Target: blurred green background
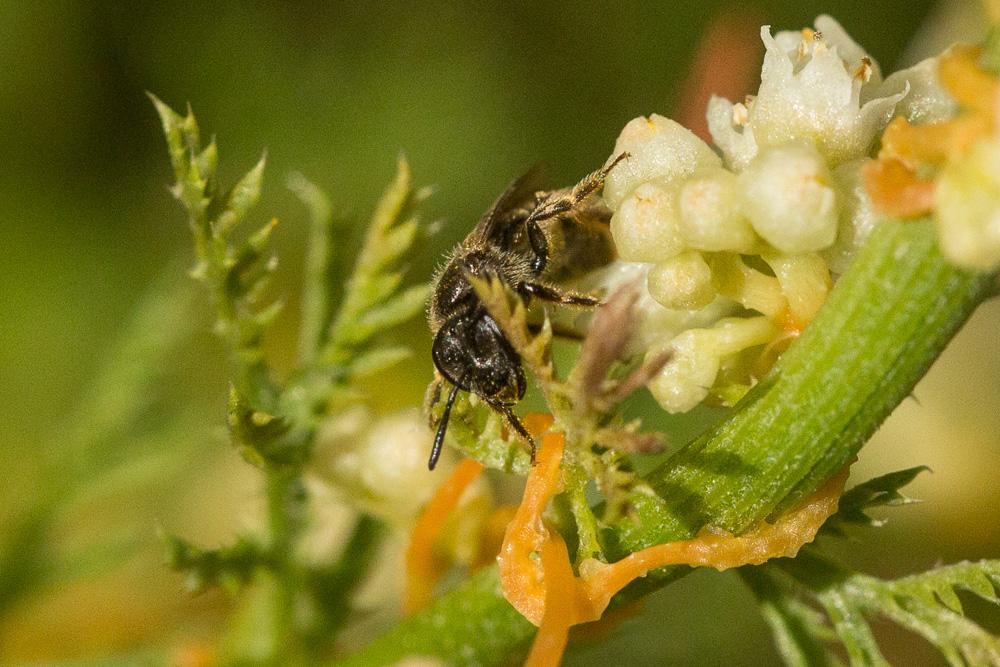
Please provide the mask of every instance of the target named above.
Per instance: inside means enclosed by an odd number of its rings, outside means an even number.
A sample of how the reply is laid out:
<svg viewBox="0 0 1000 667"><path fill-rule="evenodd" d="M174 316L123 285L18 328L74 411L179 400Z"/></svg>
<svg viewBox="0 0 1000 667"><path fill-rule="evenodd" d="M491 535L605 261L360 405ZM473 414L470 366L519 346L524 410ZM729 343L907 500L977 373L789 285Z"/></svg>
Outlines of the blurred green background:
<svg viewBox="0 0 1000 667"><path fill-rule="evenodd" d="M219 138L223 182L230 182L268 151L267 181L259 216L278 216L279 285L291 303L268 345L279 365L290 361L306 215L284 185L289 172L300 171L327 191L344 221L364 221L402 149L410 158L417 183L437 186L423 216L445 223L410 271L422 280L511 178L541 158L549 162L556 183L571 183L606 159L623 124L641 113L675 113L705 26L731 2L643 2L448 3L206 2L110 3L56 0L40 3L0 2L0 204L3 215L0 341L0 466L0 663L50 663L127 656L130 662L160 661L197 665L198 647L216 637L232 603L220 594L187 595L178 576L163 568L158 526L209 545L222 544L253 521L260 502L255 475L225 443L225 365L200 292L164 305L144 297L157 285L183 285L192 255L185 220L165 187L171 177L159 123L144 91L152 91L176 108L190 101L205 132ZM946 561L999 555L1000 535L992 509L1000 499L991 466L1000 450L1000 349L996 346L1000 309L994 302L984 307L909 400L863 454L858 477L927 462L936 472L916 483L913 493L932 502L900 510L887 527L840 549L849 559L888 576ZM700 573L659 594L604 642L571 648L567 664L716 664L765 664L777 661L767 630L736 578ZM773 2L740 3L735 15L788 30L808 25L818 13L831 13L889 71L962 35L975 40L983 25L971 2L937 6L927 0ZM398 336L417 341L417 355L398 372L379 380L378 408L417 404L430 374L429 339L419 321ZM134 394L136 360L149 351L119 346L131 325L141 330L157 312L162 325L148 345L163 356L150 375L155 390ZM931 660L916 641L888 635L888 654L910 664ZM344 224L340 256L349 265L360 227ZM132 325L137 307L148 314Z"/></svg>

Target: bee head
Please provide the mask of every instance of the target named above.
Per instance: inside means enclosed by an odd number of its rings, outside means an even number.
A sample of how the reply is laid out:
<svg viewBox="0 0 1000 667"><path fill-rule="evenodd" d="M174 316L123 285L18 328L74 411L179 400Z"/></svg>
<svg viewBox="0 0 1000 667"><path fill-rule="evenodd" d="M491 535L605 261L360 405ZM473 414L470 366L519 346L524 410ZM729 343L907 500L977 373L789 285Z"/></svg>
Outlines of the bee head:
<svg viewBox="0 0 1000 667"><path fill-rule="evenodd" d="M483 310L477 309L471 313L467 313L448 320L439 330L433 343L432 356L436 367L449 382L488 400L508 404L518 402L525 393L526 383L519 356L503 335L495 321Z"/></svg>

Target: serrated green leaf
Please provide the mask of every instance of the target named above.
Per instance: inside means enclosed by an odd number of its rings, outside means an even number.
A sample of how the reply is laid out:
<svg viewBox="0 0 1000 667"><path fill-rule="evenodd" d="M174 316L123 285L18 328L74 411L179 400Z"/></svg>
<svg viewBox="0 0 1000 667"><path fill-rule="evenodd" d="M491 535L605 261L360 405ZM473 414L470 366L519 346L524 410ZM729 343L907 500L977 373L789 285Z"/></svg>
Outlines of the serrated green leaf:
<svg viewBox="0 0 1000 667"><path fill-rule="evenodd" d="M991 581L992 577L1000 576L1000 560L984 560L976 562L966 562L945 566L883 584L892 594L909 596L933 603L936 598L954 611L961 613L961 606L954 592L954 588L961 588L974 593L991 602L1000 602L996 590Z"/></svg>
<svg viewBox="0 0 1000 667"><path fill-rule="evenodd" d="M762 614L772 630L778 650L786 664L795 667L810 667L836 664L822 642L832 640L836 635L824 622L824 617L816 610L800 602L789 588L783 585L769 567L741 567L739 573L756 597Z"/></svg>
<svg viewBox="0 0 1000 667"><path fill-rule="evenodd" d="M299 343L299 361L304 366L314 363L321 348L325 343L331 315L330 282L331 265L334 251L332 207L329 198L320 188L298 173L293 173L288 177L287 186L308 209L310 221L310 233L304 270L301 309L301 319Z"/></svg>
<svg viewBox="0 0 1000 667"><path fill-rule="evenodd" d="M839 501L837 513L827 521L822 530L828 534L843 535L842 526L846 524L867 525L877 527L882 525L883 521L871 517L865 510L877 507L890 507L911 504L919 502L902 494L900 489L912 482L920 473L931 470L924 465L893 472L875 478L856 486L845 493Z"/></svg>
<svg viewBox="0 0 1000 667"><path fill-rule="evenodd" d="M852 665L860 667L876 666L881 667L889 667L889 664L881 653L869 626L859 609L846 598L839 589L834 588L821 593L817 596L833 622L834 628L845 648Z"/></svg>
<svg viewBox="0 0 1000 667"><path fill-rule="evenodd" d="M178 182L182 181L189 168L190 158L193 153L199 152L199 129L193 113L189 110L186 116L182 116L175 111L152 93L147 92L148 96L152 101L161 120L168 147L169 154L176 178Z"/></svg>
<svg viewBox="0 0 1000 667"><path fill-rule="evenodd" d="M939 649L949 664L958 666L1000 663L1000 639L986 631L962 616L962 607L956 588L968 590L994 603L999 601L994 583L1000 571L1000 560L953 564L896 580L884 581L863 574L851 573L807 550L794 561L780 561L779 566L801 583L819 600L835 622L835 627L853 662L867 665L873 659L871 634L864 619L864 614L883 616L922 636Z"/></svg>
<svg viewBox="0 0 1000 667"><path fill-rule="evenodd" d="M370 261L369 268L374 271L379 270L400 258L412 245L417 235L418 223L416 219L410 219L391 229L382 238L382 242L377 245L378 252L373 254Z"/></svg>
<svg viewBox="0 0 1000 667"><path fill-rule="evenodd" d="M841 506L864 508L887 505L895 505L908 504L915 501L899 493L899 489L909 484L922 472L929 472L930 468L926 466L918 466L890 473L872 479L849 490L841 499Z"/></svg>
<svg viewBox="0 0 1000 667"><path fill-rule="evenodd" d="M345 364L349 359L353 349L380 329L395 325L422 309L426 286L413 288L390 300L402 281L402 272L388 270L413 243L418 231L417 222L412 218L399 224L400 218L408 212L423 193L413 194L410 184L410 171L405 159L400 158L395 179L383 193L367 231L362 249L347 287L343 301L331 327L326 345L319 358L326 364ZM415 300L420 302L420 308L411 307Z"/></svg>
<svg viewBox="0 0 1000 667"><path fill-rule="evenodd" d="M167 564L173 569L187 574L185 585L191 592L201 592L212 587L220 587L233 594L242 586L250 581L258 568L267 565L266 557L259 545L246 539L242 538L230 546L219 549L205 549L198 547L183 539L172 535L163 535L167 550Z"/></svg>
<svg viewBox="0 0 1000 667"><path fill-rule="evenodd" d="M376 348L362 354L349 365L349 375L355 379L363 378L387 369L412 356L413 352L410 348L401 346Z"/></svg>
<svg viewBox="0 0 1000 667"><path fill-rule="evenodd" d="M258 202L262 188L263 176L266 163L266 153L260 159L255 166L236 183L226 195L224 207L217 219L215 227L217 233L224 236L235 227Z"/></svg>
<svg viewBox="0 0 1000 667"><path fill-rule="evenodd" d="M382 305L368 310L359 320L353 330L356 335L360 334L361 338L351 337L352 342L359 342L366 339L377 332L397 325L413 317L423 311L430 289L429 285L424 284L412 287L395 296Z"/></svg>

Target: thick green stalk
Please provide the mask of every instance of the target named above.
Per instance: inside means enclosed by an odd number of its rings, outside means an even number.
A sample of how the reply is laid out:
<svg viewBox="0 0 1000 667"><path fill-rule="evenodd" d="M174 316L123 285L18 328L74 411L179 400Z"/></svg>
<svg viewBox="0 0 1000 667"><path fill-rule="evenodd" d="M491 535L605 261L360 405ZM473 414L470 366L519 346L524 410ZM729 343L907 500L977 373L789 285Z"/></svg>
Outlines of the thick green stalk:
<svg viewBox="0 0 1000 667"><path fill-rule="evenodd" d="M294 560L294 549L302 530L305 516L306 496L305 488L298 473L284 470L267 469L265 483L269 534L268 553L274 576L274 582L271 626L270 630L274 641L272 648L276 662L291 649L296 649L294 618L298 577Z"/></svg>
<svg viewBox="0 0 1000 667"><path fill-rule="evenodd" d="M632 498L633 513L616 531L621 553L655 544L690 537L708 523L738 532L807 494L851 460L877 427L906 396L965 320L989 292L992 277L963 271L946 263L937 250L932 225L922 222L884 222L874 233L847 274L841 278L821 313L780 361L770 376L749 394L726 421L688 445L646 478L658 495L638 493ZM361 665L389 664L409 655L431 655L456 664L505 664L529 642L535 629L502 599L495 568L480 573L417 616L408 619L345 663ZM673 579L668 571L660 571L631 588L632 596Z"/></svg>
<svg viewBox="0 0 1000 667"><path fill-rule="evenodd" d="M935 232L929 222L885 222L862 251L853 267L838 283L820 314L778 363L770 376L750 393L731 417L693 442L648 476L658 495L655 524L643 516L630 525L625 545L629 551L662 541L664 535L686 538L708 523L739 533L776 510L784 509L812 491L850 461L884 419L907 395L964 321L989 291L989 277L962 271L945 262L937 252Z"/></svg>

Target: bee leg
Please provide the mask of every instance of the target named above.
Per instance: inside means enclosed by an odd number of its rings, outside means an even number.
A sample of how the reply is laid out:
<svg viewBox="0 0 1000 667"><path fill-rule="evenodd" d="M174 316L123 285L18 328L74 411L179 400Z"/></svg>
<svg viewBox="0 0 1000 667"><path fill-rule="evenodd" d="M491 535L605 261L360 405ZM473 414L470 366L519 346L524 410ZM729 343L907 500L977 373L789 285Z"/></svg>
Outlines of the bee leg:
<svg viewBox="0 0 1000 667"><path fill-rule="evenodd" d="M534 440L517 416L513 413L508 405L494 401L487 401L488 405L494 410L504 416L508 423L528 444L530 448L530 462L533 466L536 461L536 444Z"/></svg>
<svg viewBox="0 0 1000 667"><path fill-rule="evenodd" d="M623 152L603 168L597 170L586 176L568 192L564 189L551 193L549 201L543 201L529 216L527 222L529 229L531 224L557 216L570 211L597 191L602 188L607 176L614 167L630 156L627 152Z"/></svg>
<svg viewBox="0 0 1000 667"><path fill-rule="evenodd" d="M549 249L548 240L537 221L529 218L525 224L529 244L535 256L531 265L532 271L534 275L540 275L544 270L547 264L549 256Z"/></svg>
<svg viewBox="0 0 1000 667"><path fill-rule="evenodd" d="M628 153L623 152L605 167L588 175L571 189L564 189L548 193L539 193L539 203L528 215L525 221L525 227L530 247L536 257L532 262L532 270L535 275L540 275L546 267L549 255L548 240L538 223L572 211L603 186L608 173L623 160L628 158Z"/></svg>
<svg viewBox="0 0 1000 667"><path fill-rule="evenodd" d="M547 301L560 304L593 307L600 305L600 300L590 296L578 294L570 292L562 292L552 287L538 283L525 282L522 286L523 291L529 295Z"/></svg>

